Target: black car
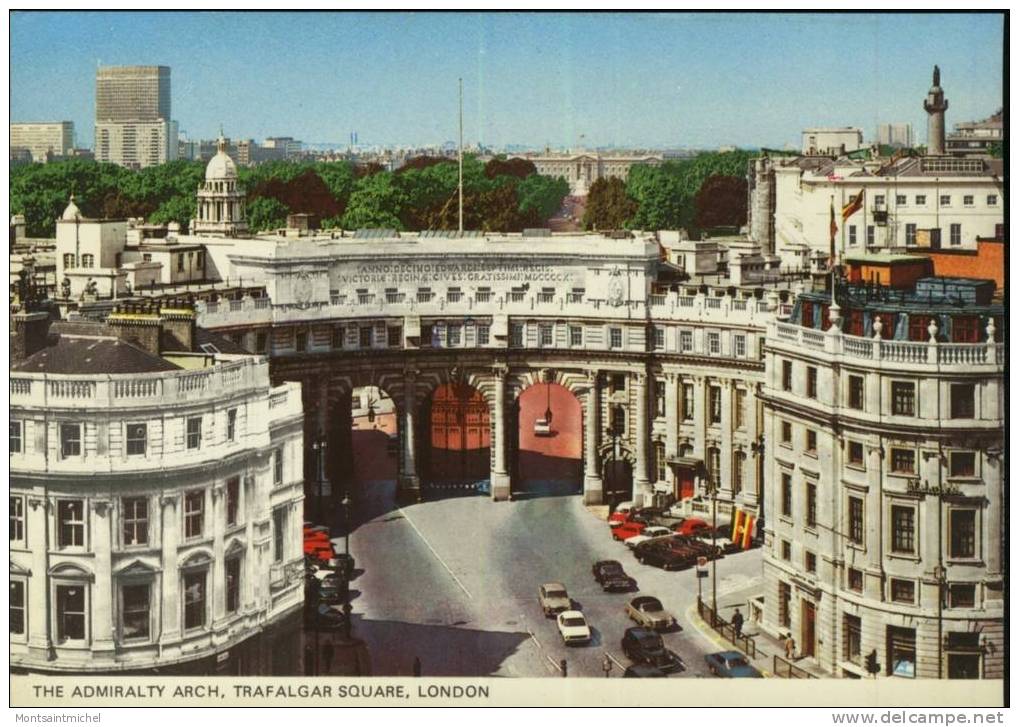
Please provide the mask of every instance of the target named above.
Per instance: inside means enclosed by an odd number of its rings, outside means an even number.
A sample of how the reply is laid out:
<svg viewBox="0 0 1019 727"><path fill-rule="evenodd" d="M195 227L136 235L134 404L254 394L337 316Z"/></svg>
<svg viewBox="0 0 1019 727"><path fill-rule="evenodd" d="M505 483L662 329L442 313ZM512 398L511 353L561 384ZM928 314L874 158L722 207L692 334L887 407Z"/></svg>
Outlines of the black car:
<svg viewBox="0 0 1019 727"><path fill-rule="evenodd" d="M592 571L595 579L602 587L604 591L626 591L637 590L637 581L626 574L622 566L617 560L597 561L593 566Z"/></svg>
<svg viewBox="0 0 1019 727"><path fill-rule="evenodd" d="M652 678L665 677L666 673L659 668L645 664L634 664L626 668L623 674L623 678Z"/></svg>
<svg viewBox="0 0 1019 727"><path fill-rule="evenodd" d="M665 648L662 638L658 633L643 627L632 627L627 629L621 642L623 652L634 664L643 664L655 667L666 673L671 673L683 670L683 664L677 654Z"/></svg>
<svg viewBox="0 0 1019 727"><path fill-rule="evenodd" d="M634 550L635 556L640 563L661 568L668 571L682 570L691 567L696 562L696 558L687 553L674 548L665 543L658 543L647 541L638 545Z"/></svg>

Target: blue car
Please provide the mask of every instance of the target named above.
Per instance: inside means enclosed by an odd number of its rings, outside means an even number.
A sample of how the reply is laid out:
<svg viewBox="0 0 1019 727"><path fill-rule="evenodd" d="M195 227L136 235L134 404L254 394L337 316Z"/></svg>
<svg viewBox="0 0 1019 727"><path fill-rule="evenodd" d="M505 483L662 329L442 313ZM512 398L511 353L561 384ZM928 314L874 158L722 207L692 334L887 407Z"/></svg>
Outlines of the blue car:
<svg viewBox="0 0 1019 727"><path fill-rule="evenodd" d="M706 655L705 660L712 674L719 677L728 678L762 678L763 676L755 667L751 665L744 654L738 651L725 651Z"/></svg>

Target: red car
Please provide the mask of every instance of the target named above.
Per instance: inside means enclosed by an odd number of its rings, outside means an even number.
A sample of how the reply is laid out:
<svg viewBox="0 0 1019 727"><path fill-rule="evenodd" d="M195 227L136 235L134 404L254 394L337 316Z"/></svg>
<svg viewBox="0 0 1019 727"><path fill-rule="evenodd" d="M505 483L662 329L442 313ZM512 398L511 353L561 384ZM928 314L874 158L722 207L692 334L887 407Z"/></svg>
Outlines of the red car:
<svg viewBox="0 0 1019 727"><path fill-rule="evenodd" d="M699 518L688 518L674 528L674 532L679 535L690 536L698 536L703 535L710 536L711 527L707 522Z"/></svg>
<svg viewBox="0 0 1019 727"><path fill-rule="evenodd" d="M614 522L626 522L629 518L630 512L634 509L632 503L620 503L620 504L613 513L609 515L608 520L610 525Z"/></svg>
<svg viewBox="0 0 1019 727"><path fill-rule="evenodd" d="M627 521L617 527L613 527L611 531L613 539L618 541L622 541L634 536L641 534L647 526L643 523L631 521Z"/></svg>

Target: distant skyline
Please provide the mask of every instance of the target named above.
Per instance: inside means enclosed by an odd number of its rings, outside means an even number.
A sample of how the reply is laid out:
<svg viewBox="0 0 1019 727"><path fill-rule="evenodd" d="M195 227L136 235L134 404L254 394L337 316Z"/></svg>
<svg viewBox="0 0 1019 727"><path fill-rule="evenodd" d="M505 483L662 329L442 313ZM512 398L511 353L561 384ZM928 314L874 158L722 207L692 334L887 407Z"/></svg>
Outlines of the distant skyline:
<svg viewBox="0 0 1019 727"><path fill-rule="evenodd" d="M464 142L490 145L655 147L798 146L802 128L822 126L859 126L870 141L880 123L912 123L917 144L926 142L926 116L921 107L936 63L950 104L946 125L987 117L1003 105L1003 16L999 14L912 14L433 13L77 12L13 12L10 17L11 121L74 121L77 146L93 146L97 65L170 65L173 117L192 139L215 138L221 126L232 139L290 135L308 143L334 142L342 146L355 130L362 145L421 146L457 138L457 77L464 77Z"/></svg>

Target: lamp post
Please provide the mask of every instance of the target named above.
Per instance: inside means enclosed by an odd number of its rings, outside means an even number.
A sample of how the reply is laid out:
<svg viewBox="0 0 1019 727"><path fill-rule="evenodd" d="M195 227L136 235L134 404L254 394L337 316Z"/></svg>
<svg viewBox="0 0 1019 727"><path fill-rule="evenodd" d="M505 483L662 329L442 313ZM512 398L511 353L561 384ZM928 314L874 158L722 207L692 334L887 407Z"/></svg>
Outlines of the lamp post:
<svg viewBox="0 0 1019 727"><path fill-rule="evenodd" d="M344 535L344 549L343 592L344 634L347 640L351 640L351 616L352 608L350 604L349 584L351 575L349 542L350 532L350 521L349 512L350 500L346 491L341 502L343 515Z"/></svg>
<svg viewBox="0 0 1019 727"><path fill-rule="evenodd" d="M316 459L317 501L317 515L320 520L324 522L324 504L323 506L325 477L324 468L324 459L327 442L321 431L312 443L312 448L315 453Z"/></svg>
<svg viewBox="0 0 1019 727"><path fill-rule="evenodd" d="M757 459L756 476L757 504L758 511L757 526L758 532L761 536L763 542L765 504L764 499L765 495L764 480L765 454L765 439L763 434L760 434L755 441L751 442L750 447L752 453Z"/></svg>
<svg viewBox="0 0 1019 727"><path fill-rule="evenodd" d="M717 547L716 543L717 533L717 489L713 473L709 473L709 483L712 505L712 599L713 619L717 618L718 613L717 606Z"/></svg>

